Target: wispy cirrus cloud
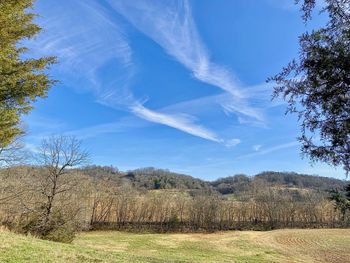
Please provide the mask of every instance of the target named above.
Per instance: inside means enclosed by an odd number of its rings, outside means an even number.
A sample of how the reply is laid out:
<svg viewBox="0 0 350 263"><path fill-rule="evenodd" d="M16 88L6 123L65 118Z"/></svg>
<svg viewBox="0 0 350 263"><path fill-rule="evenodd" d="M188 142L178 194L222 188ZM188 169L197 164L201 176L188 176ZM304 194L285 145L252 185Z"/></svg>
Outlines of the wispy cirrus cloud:
<svg viewBox="0 0 350 263"><path fill-rule="evenodd" d="M241 92L237 88L236 79L229 70L219 65L212 63L205 47L201 40L192 17L190 5L187 0L155 1L150 1L138 0L132 1L108 0L111 6L113 7L137 28L156 42L166 50L166 52L172 56L190 70L197 79L209 84L216 86L228 92L236 97L241 97Z"/></svg>
<svg viewBox="0 0 350 263"><path fill-rule="evenodd" d="M257 152L261 150L259 149L261 149L263 145L259 144L257 145L253 145L253 147L252 147L256 153Z"/></svg>
<svg viewBox="0 0 350 263"><path fill-rule="evenodd" d="M225 142L225 146L229 148L232 148L236 146L241 143L241 140L236 138L234 139L230 139L226 141Z"/></svg>
<svg viewBox="0 0 350 263"><path fill-rule="evenodd" d="M253 147L255 151L255 152L248 154L240 156L236 159L240 159L253 157L255 156L268 154L274 152L285 149L295 147L299 145L299 142L297 141L290 141L292 142L283 143L278 145L272 146L268 148L263 149L262 146L263 145L254 145Z"/></svg>
<svg viewBox="0 0 350 263"><path fill-rule="evenodd" d="M269 84L263 84L261 85L246 87L243 91L244 97L248 99L251 104L255 106L255 110L231 96L227 96L225 92L215 95L211 95L193 99L176 103L165 107L164 110L170 110L174 111L184 109L188 112L197 113L204 111L209 111L217 108L221 106L225 114L229 116L232 114L232 111L238 110L245 113L245 115L241 114L238 118L239 124L248 124L251 126L256 126L265 128L269 125L264 113L266 109L278 106L286 103L281 100L277 100L271 101L272 90L273 86Z"/></svg>
<svg viewBox="0 0 350 263"><path fill-rule="evenodd" d="M205 46L200 37L193 19L190 5L187 0L155 1L136 0L132 1L112 0L108 0L109 4L122 15L139 30L159 44L165 51L188 69L193 75L197 79L203 82L217 87L225 91L225 100L222 100L222 105L226 113L234 113L263 122L264 118L259 109L250 107L240 87L238 80L230 70L223 66L212 62L209 54Z"/></svg>
<svg viewBox="0 0 350 263"><path fill-rule="evenodd" d="M193 135L205 139L216 142L221 142L222 140L218 138L216 134L206 128L195 123L195 119L192 116L184 114L167 114L148 109L141 104L137 103L131 107L132 112L139 117L143 119L147 120L151 122L163 124Z"/></svg>
<svg viewBox="0 0 350 263"><path fill-rule="evenodd" d="M96 1L83 2L73 1L60 2L50 0L40 2L38 7L45 10L46 16L38 22L45 24L45 32L38 38L30 42L30 46L34 54L41 55L57 55L60 61L57 69L64 72L69 79L68 84L72 85L72 80L85 78L90 82L85 89L93 90L97 102L111 107L130 111L138 117L154 123L159 123L202 138L213 141L219 141L217 135L200 125L195 123L193 116L181 114L169 114L152 111L141 104L134 96L129 86L135 70L131 47L123 30L110 16L107 10ZM125 123L115 123L103 124L78 130L79 134L84 134L89 137L106 132L125 130ZM99 71L105 67L109 67L109 71L115 71L110 80L106 79L106 75L102 80L99 76ZM79 12L79 17L75 16Z"/></svg>
<svg viewBox="0 0 350 263"><path fill-rule="evenodd" d="M47 0L45 1L38 1L35 8L44 15L38 19L38 23L42 25L46 29L36 39L28 41L31 51L35 55L54 55L58 57L59 63L54 67L60 73L64 73L64 77L63 82L74 87L83 79L86 86L79 85L78 89L93 91L98 99L103 100L104 97L116 90L126 89L126 86L133 75L134 69L131 49L122 27L116 23L105 8L96 1L61 1ZM99 78L99 70L109 63L113 65L114 69L118 68L118 79L123 81L115 82L114 85L106 85Z"/></svg>
<svg viewBox="0 0 350 263"><path fill-rule="evenodd" d="M144 123L142 123L135 121L136 117L132 116L128 117L126 117L122 118L117 121L113 122L99 124L74 130L67 131L66 134L70 135L77 136L82 139L95 138L99 136L104 135L111 133L119 133L128 131L131 128L140 128L144 126Z"/></svg>

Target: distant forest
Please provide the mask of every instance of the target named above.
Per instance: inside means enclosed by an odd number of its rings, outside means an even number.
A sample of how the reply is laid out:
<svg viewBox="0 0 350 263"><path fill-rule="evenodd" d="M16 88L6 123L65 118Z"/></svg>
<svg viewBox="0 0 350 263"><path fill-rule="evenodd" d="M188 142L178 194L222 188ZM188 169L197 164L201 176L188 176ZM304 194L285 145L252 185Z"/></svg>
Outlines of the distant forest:
<svg viewBox="0 0 350 263"><path fill-rule="evenodd" d="M188 190L213 191L224 195L229 194L239 194L245 192L257 182L270 186L290 188L311 189L324 191L336 189L341 189L346 186L347 181L333 178L302 174L291 172L278 172L268 171L260 173L254 176L249 176L242 174L221 178L214 181L206 181L187 175L176 173L163 169L157 169L152 167L142 168L125 172L120 172L117 168L106 166L87 166L80 170L85 174L97 178L106 177L120 184L124 182L130 184L138 189L145 189L149 190L156 189L177 189Z"/></svg>

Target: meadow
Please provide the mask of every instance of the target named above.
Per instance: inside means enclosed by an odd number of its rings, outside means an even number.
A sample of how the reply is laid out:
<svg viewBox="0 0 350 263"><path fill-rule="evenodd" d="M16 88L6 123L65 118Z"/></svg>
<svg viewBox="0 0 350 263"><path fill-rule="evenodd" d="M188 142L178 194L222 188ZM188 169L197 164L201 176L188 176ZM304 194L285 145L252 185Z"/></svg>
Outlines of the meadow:
<svg viewBox="0 0 350 263"><path fill-rule="evenodd" d="M80 233L71 245L49 241L41 240L31 236L25 236L12 233L5 230L0 231L0 262L93 262L326 262L343 263L350 262L350 229L315 229L303 230L286 229L263 232L253 231L236 231L220 232L207 234L203 233L179 234L141 234L113 231L96 231Z"/></svg>

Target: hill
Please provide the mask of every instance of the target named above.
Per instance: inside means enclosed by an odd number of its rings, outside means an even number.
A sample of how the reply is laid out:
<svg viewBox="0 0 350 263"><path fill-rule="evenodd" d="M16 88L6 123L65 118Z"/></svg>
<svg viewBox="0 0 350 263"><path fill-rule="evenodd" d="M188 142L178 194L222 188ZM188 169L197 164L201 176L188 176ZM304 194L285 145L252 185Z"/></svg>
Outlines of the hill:
<svg viewBox="0 0 350 263"><path fill-rule="evenodd" d="M244 175L237 175L218 179L210 183L210 184L214 189L222 194L239 194L251 188L255 184L262 184L266 186L274 187L289 188L306 189L326 191L334 189L342 189L346 186L348 182L339 179L310 175L301 174L290 172L277 172L270 171L266 172L263 172L251 177Z"/></svg>
<svg viewBox="0 0 350 263"><path fill-rule="evenodd" d="M98 166L89 166L80 170L85 174L95 178L109 178L117 184L123 184L127 183L138 189L152 190L153 189L167 189L190 190L210 192L216 192L222 194L234 194L238 195L251 189L254 185L258 184L266 186L287 188L308 189L325 191L335 189L341 189L345 187L348 182L342 180L312 175L301 174L290 172L277 172L271 171L263 172L253 176L249 176L242 174L221 178L211 182L190 176L173 172L163 169L157 169L152 167L142 168L125 172L121 172L117 169L112 167Z"/></svg>
<svg viewBox="0 0 350 263"><path fill-rule="evenodd" d="M211 188L209 183L200 179L195 178L191 176L182 174L175 173L168 170L160 169L151 167L147 168L143 168L130 171L123 177L126 178L135 186L140 188L151 189L166 189L199 190L210 190Z"/></svg>

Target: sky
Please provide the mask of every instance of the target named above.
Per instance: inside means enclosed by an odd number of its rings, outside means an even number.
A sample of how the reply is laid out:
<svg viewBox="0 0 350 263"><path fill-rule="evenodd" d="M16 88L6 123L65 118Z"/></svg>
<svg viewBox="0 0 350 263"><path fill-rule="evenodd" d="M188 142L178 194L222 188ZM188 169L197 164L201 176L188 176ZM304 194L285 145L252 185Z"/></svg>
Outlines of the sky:
<svg viewBox="0 0 350 263"><path fill-rule="evenodd" d="M311 165L308 159L300 156L300 145L296 139L301 131L296 116L285 115L286 105L281 99L271 101L273 83L266 83L266 79L276 74L294 58L298 56L298 36L307 30L318 27L325 23L324 16L315 14L311 23L305 25L293 0L135 0L37 0L33 10L40 15L35 21L44 29L40 35L23 43L31 49L27 55L33 57L57 55L59 63L53 66L49 72L51 77L60 82L50 90L47 98L38 100L33 111L23 119L27 132L26 143L29 148L35 149L43 138L55 134L73 135L82 140L84 146L90 153L92 163L100 165L112 165L124 171L142 167L157 167L209 180L241 173L252 175L264 171L291 171L345 179L344 171L322 164Z"/></svg>

